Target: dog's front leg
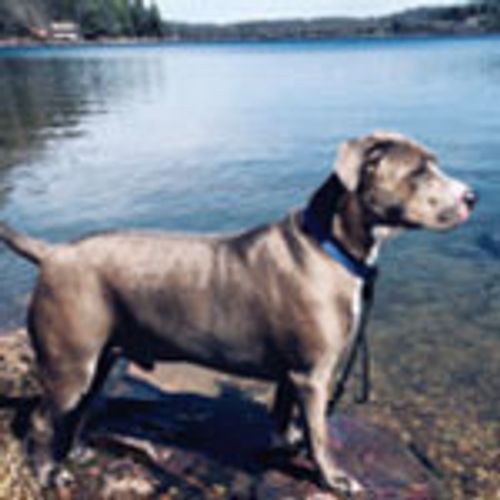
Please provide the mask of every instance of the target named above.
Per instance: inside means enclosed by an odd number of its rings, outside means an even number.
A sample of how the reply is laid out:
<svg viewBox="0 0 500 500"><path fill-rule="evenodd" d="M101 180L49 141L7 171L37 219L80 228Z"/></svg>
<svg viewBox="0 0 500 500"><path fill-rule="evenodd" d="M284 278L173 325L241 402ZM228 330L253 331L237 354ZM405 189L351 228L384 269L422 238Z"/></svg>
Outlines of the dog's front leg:
<svg viewBox="0 0 500 500"><path fill-rule="evenodd" d="M291 380L293 381L298 400L303 416L308 447L311 457L317 465L322 479L328 487L351 494L364 490L359 482L339 468L329 451L328 440L327 412L328 396L328 382L329 374L326 372L321 374L314 373L310 374L297 373L292 375Z"/></svg>

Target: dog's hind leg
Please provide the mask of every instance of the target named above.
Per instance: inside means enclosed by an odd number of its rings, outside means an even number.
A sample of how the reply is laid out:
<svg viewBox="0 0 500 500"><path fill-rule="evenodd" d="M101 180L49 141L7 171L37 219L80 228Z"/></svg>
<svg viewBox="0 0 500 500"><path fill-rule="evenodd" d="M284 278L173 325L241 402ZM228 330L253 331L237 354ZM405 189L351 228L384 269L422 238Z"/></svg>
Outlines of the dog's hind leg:
<svg viewBox="0 0 500 500"><path fill-rule="evenodd" d="M118 358L113 353L110 348L105 348L101 354L94 372L90 386L83 394L74 408L67 411L60 415L56 422L60 427L54 441L55 460L59 461L63 460L71 452L75 452L79 456L82 450L81 446L76 451L75 446L80 445L79 439L81 436L81 431L89 414L90 408L94 406L93 403L97 399L111 372Z"/></svg>
<svg viewBox="0 0 500 500"><path fill-rule="evenodd" d="M80 428L85 411L92 393L93 380L95 376L97 362L88 362L84 364L72 363L72 369L71 373L63 369L51 368L50 371L43 367L40 368L44 392L42 401L32 417L31 427L27 442L29 457L37 475L43 485L47 485L53 480L61 462L65 459L74 442Z"/></svg>
<svg viewBox="0 0 500 500"><path fill-rule="evenodd" d="M294 386L288 377L284 377L277 385L272 411L276 427L276 433L273 440L273 448L279 449L284 448L290 451L294 452L298 451L302 442L303 434L296 424L295 419L297 407L297 400Z"/></svg>
<svg viewBox="0 0 500 500"><path fill-rule="evenodd" d="M74 374L50 372L57 382L51 384L46 389L42 402L36 410L32 419L32 431L29 437L28 445L31 449L29 455L32 460L32 464L42 484L47 485L64 477L61 464L75 446L78 439L90 406L104 384L109 373L112 368L114 359L105 354L96 362L89 360L85 363L73 365Z"/></svg>
<svg viewBox="0 0 500 500"><path fill-rule="evenodd" d="M43 391L42 402L35 412L32 419L32 428L27 441L29 454L36 473L43 484L48 484L53 480L60 464L68 454L80 430L85 413L95 394L104 382L111 365L105 354L109 337L110 325L108 310L98 294L79 295L58 289L49 294L45 288L44 294L35 294L29 320L29 331L37 356L39 376Z"/></svg>

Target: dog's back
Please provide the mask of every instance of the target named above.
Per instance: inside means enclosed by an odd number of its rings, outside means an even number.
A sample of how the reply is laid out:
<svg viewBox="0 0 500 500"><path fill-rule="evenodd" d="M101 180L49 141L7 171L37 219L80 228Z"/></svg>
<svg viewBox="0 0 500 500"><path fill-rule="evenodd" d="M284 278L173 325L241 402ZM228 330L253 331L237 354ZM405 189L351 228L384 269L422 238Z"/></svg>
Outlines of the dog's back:
<svg viewBox="0 0 500 500"><path fill-rule="evenodd" d="M39 282L35 290L31 311L33 330L38 342L46 343L45 337L56 338L52 333L46 335L47 324L57 320L51 316L66 311L71 323L56 336L84 337L87 346L95 345L99 349L108 342L120 344L127 356L145 365L154 363L155 359L181 359L199 363L230 372L258 377L274 378L292 363L300 362L301 338L306 339L305 329L318 330L317 318L311 303L317 300L318 291L306 284L314 267L303 255L308 252L300 246L308 243L295 236L292 216L280 222L235 235L204 236L162 233L122 232L100 234L52 249L50 256L42 263ZM77 317L82 317L82 325L75 328ZM310 333L308 343L312 342L314 335ZM326 301L323 287L321 299Z"/></svg>

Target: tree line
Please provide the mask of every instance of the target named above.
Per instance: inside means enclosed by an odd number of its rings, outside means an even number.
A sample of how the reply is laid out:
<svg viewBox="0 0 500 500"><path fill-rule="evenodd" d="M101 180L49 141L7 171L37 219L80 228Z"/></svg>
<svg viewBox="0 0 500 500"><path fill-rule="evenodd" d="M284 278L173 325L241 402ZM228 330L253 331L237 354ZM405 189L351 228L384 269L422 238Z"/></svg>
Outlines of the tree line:
<svg viewBox="0 0 500 500"><path fill-rule="evenodd" d="M33 29L47 29L52 21L72 21L78 24L84 38L93 39L103 37L159 37L163 35L163 23L160 12L155 2L146 5L144 0L25 0L21 3L16 0L0 0L0 36L18 36L29 35Z"/></svg>

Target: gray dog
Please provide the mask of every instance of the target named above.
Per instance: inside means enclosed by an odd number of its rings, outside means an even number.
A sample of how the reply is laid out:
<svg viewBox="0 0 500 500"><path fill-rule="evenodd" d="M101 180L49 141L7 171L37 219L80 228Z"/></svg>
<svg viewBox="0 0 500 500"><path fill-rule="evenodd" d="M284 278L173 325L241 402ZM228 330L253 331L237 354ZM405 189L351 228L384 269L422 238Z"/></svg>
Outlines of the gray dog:
<svg viewBox="0 0 500 500"><path fill-rule="evenodd" d="M192 235L161 233L113 232L91 236L68 244L52 245L24 236L0 224L0 240L41 268L29 310L28 327L37 358L44 399L34 414L29 440L39 478L47 478L69 451L88 404L105 379L115 352L145 367L152 367L156 361L183 360L235 374L278 382L274 410L278 432L286 441L295 407L300 408L309 451L326 485L355 492L363 488L358 481L340 469L329 452L326 414L330 385L357 335L362 305L361 290L375 263L382 242L404 228L450 229L467 220L475 202L475 194L465 185L441 173L434 155L400 134L379 132L341 145L335 170L313 195L305 209L290 213L283 220L232 235Z"/></svg>

